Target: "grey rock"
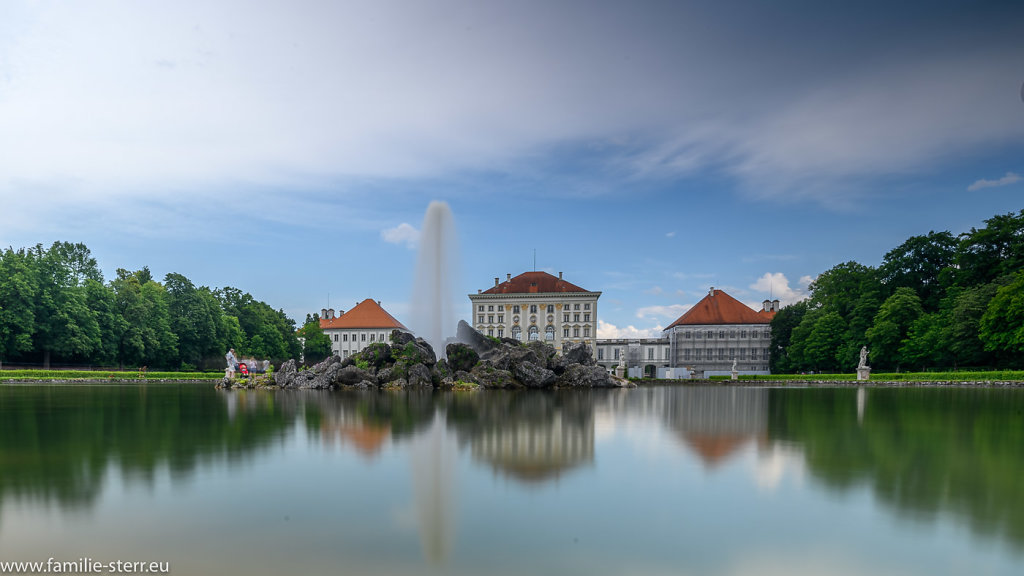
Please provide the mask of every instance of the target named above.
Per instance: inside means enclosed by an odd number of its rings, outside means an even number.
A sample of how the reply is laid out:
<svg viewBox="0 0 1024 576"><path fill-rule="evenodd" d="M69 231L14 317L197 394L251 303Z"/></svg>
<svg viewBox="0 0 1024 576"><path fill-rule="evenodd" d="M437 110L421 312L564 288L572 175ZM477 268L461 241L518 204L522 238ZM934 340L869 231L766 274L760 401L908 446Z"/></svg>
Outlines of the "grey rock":
<svg viewBox="0 0 1024 576"><path fill-rule="evenodd" d="M422 364L415 364L409 368L409 372L408 383L410 388L432 388L433 386L432 378L430 369L426 366Z"/></svg>
<svg viewBox="0 0 1024 576"><path fill-rule="evenodd" d="M353 386L364 381L371 381L373 378L369 373L355 366L348 366L338 369L333 379L335 383L344 385Z"/></svg>
<svg viewBox="0 0 1024 576"><path fill-rule="evenodd" d="M396 347L400 347L406 344L415 340L415 337L411 334L397 330L393 330L390 337L392 346Z"/></svg>
<svg viewBox="0 0 1024 576"><path fill-rule="evenodd" d="M278 386L283 388L293 386L295 383L297 373L296 362L293 358L282 364L281 368L274 374L274 379Z"/></svg>
<svg viewBox="0 0 1024 576"><path fill-rule="evenodd" d="M466 344L458 343L453 343L446 346L447 365L454 371L468 371L472 369L480 359L479 353L470 346Z"/></svg>
<svg viewBox="0 0 1024 576"><path fill-rule="evenodd" d="M479 385L485 388L522 388L522 385L515 379L510 371L497 368L486 361L481 361L474 368L471 374Z"/></svg>
<svg viewBox="0 0 1024 576"><path fill-rule="evenodd" d="M482 356L499 345L498 343L480 333L463 320L460 320L457 329L456 337L459 342L465 344Z"/></svg>
<svg viewBox="0 0 1024 576"><path fill-rule="evenodd" d="M556 385L560 387L570 387L574 388L581 387L601 388L620 387L620 383L614 380L612 376L602 367L598 366L587 366L580 364L571 364L565 370L557 379Z"/></svg>
<svg viewBox="0 0 1024 576"><path fill-rule="evenodd" d="M556 356L556 352L553 346L544 342L538 340L538 341L527 342L526 347L535 353L539 361L537 364L543 367L550 367L550 363Z"/></svg>
<svg viewBox="0 0 1024 576"><path fill-rule="evenodd" d="M529 388L541 388L553 386L557 378L556 374L552 371L529 361L524 361L514 365L512 372L513 375L520 383Z"/></svg>
<svg viewBox="0 0 1024 576"><path fill-rule="evenodd" d="M562 356L568 364L578 364L586 366L595 366L596 362L593 357L589 346L583 343L568 343L563 346L563 351Z"/></svg>

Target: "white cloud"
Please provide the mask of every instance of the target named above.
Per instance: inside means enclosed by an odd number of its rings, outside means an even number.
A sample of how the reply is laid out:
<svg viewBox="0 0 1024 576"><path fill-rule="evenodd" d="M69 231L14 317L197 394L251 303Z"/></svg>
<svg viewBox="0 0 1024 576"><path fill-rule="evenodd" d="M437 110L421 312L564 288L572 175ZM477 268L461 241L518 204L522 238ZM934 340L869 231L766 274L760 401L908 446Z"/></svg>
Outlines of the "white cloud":
<svg viewBox="0 0 1024 576"><path fill-rule="evenodd" d="M657 325L652 328L637 328L631 325L621 328L600 319L597 334L597 339L654 338L659 338L664 327Z"/></svg>
<svg viewBox="0 0 1024 576"><path fill-rule="evenodd" d="M666 318L672 320L676 319L692 307L691 305L672 304L674 305L658 305L642 307L637 310L636 315L637 318L647 318L651 319L658 318Z"/></svg>
<svg viewBox="0 0 1024 576"><path fill-rule="evenodd" d="M410 249L415 249L419 241L420 235L420 231L409 224L404 222L393 228L385 229L380 232L381 238L387 242L395 244L404 244Z"/></svg>
<svg viewBox="0 0 1024 576"><path fill-rule="evenodd" d="M672 231L667 233L664 235L668 238L672 238L676 236L676 232L674 231Z"/></svg>
<svg viewBox="0 0 1024 576"><path fill-rule="evenodd" d="M775 273L766 273L748 287L752 290L763 293L765 298L778 299L783 306L808 298L807 287L812 280L809 276L801 277L796 288L791 287L788 278L781 272ZM761 308L758 304L755 309Z"/></svg>
<svg viewBox="0 0 1024 576"><path fill-rule="evenodd" d="M659 286L655 286L650 289L645 291L645 293L653 295L659 295L663 293L663 289Z"/></svg>
<svg viewBox="0 0 1024 576"><path fill-rule="evenodd" d="M1021 181L1021 176L1012 172L1007 172L1005 176L996 180L980 179L971 184L967 189L969 191L976 191L984 188L1005 186Z"/></svg>

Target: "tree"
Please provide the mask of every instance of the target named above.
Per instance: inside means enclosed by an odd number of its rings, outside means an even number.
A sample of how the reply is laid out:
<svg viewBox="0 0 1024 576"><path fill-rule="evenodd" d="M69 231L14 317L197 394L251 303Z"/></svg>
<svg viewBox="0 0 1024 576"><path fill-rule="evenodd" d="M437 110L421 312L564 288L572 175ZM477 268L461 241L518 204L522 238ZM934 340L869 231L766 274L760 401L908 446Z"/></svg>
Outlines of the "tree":
<svg viewBox="0 0 1024 576"><path fill-rule="evenodd" d="M939 232L930 231L926 236L913 236L896 248L886 253L879 271L882 282L891 290L901 287L913 288L921 298L923 309L930 311L936 310L943 295L944 289L940 280L943 271L953 266L956 260L957 241L949 231Z"/></svg>
<svg viewBox="0 0 1024 576"><path fill-rule="evenodd" d="M804 361L809 364L817 371L835 371L839 369L838 353L846 331L846 323L837 311L829 311L818 315L804 343Z"/></svg>
<svg viewBox="0 0 1024 576"><path fill-rule="evenodd" d="M168 273L163 281L167 291L171 330L177 335L179 364L189 363L193 366L199 366L211 342L216 342L217 334L217 319L207 301L188 278L176 273Z"/></svg>
<svg viewBox="0 0 1024 576"><path fill-rule="evenodd" d="M798 326L808 311L810 303L804 300L781 308L771 320L770 371L774 373L791 373L797 370L797 367L789 356L793 330Z"/></svg>
<svg viewBox="0 0 1024 576"><path fill-rule="evenodd" d="M881 306L872 326L866 334L869 341L874 365L881 367L895 367L898 371L901 361L900 348L906 338L911 326L921 315L922 311L920 299L912 289L905 287L900 287Z"/></svg>
<svg viewBox="0 0 1024 576"><path fill-rule="evenodd" d="M979 229L972 228L969 232L961 235L957 253L957 284L964 287L975 286L991 282L1001 276L1013 274L1024 268L1024 210L1017 214L1011 213L996 216L985 221L986 227Z"/></svg>
<svg viewBox="0 0 1024 576"><path fill-rule="evenodd" d="M28 253L36 271L39 290L36 300L36 332L34 338L34 347L43 353L43 367L49 369L52 354L65 358L88 356L101 345L99 325L87 305L85 292L80 283L90 279L101 278L93 260L88 255L88 249L81 245L58 242L45 251L39 243Z"/></svg>
<svg viewBox="0 0 1024 576"><path fill-rule="evenodd" d="M298 330L298 337L304 339L304 343L303 356L306 364L314 364L330 356L332 351L332 344L329 337L324 333L319 324L319 315L314 313L313 315L307 315L306 321L302 328Z"/></svg>
<svg viewBox="0 0 1024 576"><path fill-rule="evenodd" d="M10 248L0 254L0 368L4 359L17 356L32 349L32 335L35 330L35 308L34 303L38 289L36 276L31 269L25 251L21 250L17 252Z"/></svg>
<svg viewBox="0 0 1024 576"><path fill-rule="evenodd" d="M986 350L993 351L1011 357L1018 357L1024 350L1024 272L1019 272L1011 284L999 288L989 303L980 323L980 338Z"/></svg>

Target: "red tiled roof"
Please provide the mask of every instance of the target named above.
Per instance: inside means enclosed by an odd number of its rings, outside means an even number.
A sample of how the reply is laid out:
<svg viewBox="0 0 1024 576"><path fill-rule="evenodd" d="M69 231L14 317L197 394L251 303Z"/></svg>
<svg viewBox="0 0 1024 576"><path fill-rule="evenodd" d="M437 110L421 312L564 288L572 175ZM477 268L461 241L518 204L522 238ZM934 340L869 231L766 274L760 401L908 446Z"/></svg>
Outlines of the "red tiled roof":
<svg viewBox="0 0 1024 576"><path fill-rule="evenodd" d="M530 293L561 293L584 292L588 291L551 274L540 271L532 271L523 273L482 292L482 294L507 294Z"/></svg>
<svg viewBox="0 0 1024 576"><path fill-rule="evenodd" d="M674 322L670 324L668 328L678 325L708 325L731 324L770 324L771 317L753 310L721 290L713 289L710 293Z"/></svg>
<svg viewBox="0 0 1024 576"><path fill-rule="evenodd" d="M320 319L320 329L340 329L385 328L409 330L387 312L375 301L371 299L366 299L344 314L334 319Z"/></svg>

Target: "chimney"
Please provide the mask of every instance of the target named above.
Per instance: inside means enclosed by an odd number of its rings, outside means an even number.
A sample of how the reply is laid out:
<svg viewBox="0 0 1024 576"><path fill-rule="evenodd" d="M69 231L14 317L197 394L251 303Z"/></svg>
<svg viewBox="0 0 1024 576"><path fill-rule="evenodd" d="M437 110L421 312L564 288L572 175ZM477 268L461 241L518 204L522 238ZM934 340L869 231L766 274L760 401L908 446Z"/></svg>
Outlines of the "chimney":
<svg viewBox="0 0 1024 576"><path fill-rule="evenodd" d="M332 319L335 317L335 313L334 309L329 309L327 310L328 316L331 320Z"/></svg>
<svg viewBox="0 0 1024 576"><path fill-rule="evenodd" d="M499 278L497 277L494 278L495 287L497 287L499 284Z"/></svg>
<svg viewBox="0 0 1024 576"><path fill-rule="evenodd" d="M770 312L771 310L771 301L767 299L765 299L762 304L762 310L765 312Z"/></svg>
<svg viewBox="0 0 1024 576"><path fill-rule="evenodd" d="M324 308L322 310L321 308L320 318L325 319L327 319L327 310L328 309Z"/></svg>
<svg viewBox="0 0 1024 576"><path fill-rule="evenodd" d="M378 307L379 306L381 305L381 301L379 300L377 300Z"/></svg>
<svg viewBox="0 0 1024 576"><path fill-rule="evenodd" d="M511 278L511 274L509 273L507 273L506 277L508 282Z"/></svg>
<svg viewBox="0 0 1024 576"><path fill-rule="evenodd" d="M713 286L709 288L709 296L715 296L715 289Z"/></svg>
<svg viewBox="0 0 1024 576"><path fill-rule="evenodd" d="M559 270L558 276L560 280L563 279L563 273L560 271Z"/></svg>
<svg viewBox="0 0 1024 576"><path fill-rule="evenodd" d="M482 290L480 289L478 289L478 294L482 293Z"/></svg>
<svg viewBox="0 0 1024 576"><path fill-rule="evenodd" d="M772 301L772 312L778 312L780 309L780 301L776 299Z"/></svg>

